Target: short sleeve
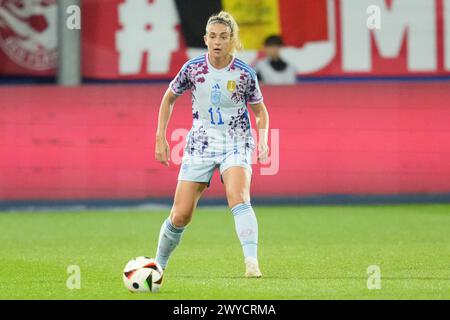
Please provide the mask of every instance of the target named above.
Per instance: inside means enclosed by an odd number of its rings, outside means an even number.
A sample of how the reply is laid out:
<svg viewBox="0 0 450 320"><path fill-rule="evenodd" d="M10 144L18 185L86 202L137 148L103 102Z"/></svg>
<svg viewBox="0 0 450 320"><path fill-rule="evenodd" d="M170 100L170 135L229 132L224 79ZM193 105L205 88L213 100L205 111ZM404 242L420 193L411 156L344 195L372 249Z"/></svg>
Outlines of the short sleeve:
<svg viewBox="0 0 450 320"><path fill-rule="evenodd" d="M249 104L256 104L262 102L263 100L262 92L261 92L256 74L254 74L254 75L250 80L247 88L246 97Z"/></svg>
<svg viewBox="0 0 450 320"><path fill-rule="evenodd" d="M189 72L188 64L186 63L181 69L174 79L171 82L169 86L172 92L176 95L182 95L184 92L192 87L192 83L190 79Z"/></svg>

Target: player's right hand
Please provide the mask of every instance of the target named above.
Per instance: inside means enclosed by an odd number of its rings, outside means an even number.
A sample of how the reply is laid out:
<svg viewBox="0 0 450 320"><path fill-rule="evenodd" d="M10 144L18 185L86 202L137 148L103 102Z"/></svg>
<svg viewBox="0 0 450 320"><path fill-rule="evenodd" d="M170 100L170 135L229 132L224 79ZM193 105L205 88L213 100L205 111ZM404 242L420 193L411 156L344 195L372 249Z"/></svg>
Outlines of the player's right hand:
<svg viewBox="0 0 450 320"><path fill-rule="evenodd" d="M164 166L169 166L170 154L170 148L168 143L166 139L164 138L158 138L157 136L155 146L155 157L157 161L161 162Z"/></svg>

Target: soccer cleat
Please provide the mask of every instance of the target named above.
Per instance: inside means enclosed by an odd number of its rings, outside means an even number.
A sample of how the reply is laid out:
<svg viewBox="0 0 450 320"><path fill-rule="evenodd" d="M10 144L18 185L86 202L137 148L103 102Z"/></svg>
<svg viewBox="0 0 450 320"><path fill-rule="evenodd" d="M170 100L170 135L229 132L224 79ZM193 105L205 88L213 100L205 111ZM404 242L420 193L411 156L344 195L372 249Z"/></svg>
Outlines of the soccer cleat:
<svg viewBox="0 0 450 320"><path fill-rule="evenodd" d="M259 268L258 262L257 259L256 259L252 257L246 257L245 260L246 270L245 277L250 278L258 278L262 277L262 274Z"/></svg>

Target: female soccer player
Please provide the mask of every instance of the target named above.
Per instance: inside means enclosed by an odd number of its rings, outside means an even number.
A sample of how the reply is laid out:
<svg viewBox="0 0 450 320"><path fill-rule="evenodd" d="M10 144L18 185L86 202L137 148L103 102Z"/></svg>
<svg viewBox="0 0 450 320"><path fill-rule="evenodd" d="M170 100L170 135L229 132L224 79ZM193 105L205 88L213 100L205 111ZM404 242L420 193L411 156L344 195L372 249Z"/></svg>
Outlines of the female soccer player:
<svg viewBox="0 0 450 320"><path fill-rule="evenodd" d="M204 40L209 52L187 62L170 84L163 98L159 112L155 152L156 159L168 167L170 150L166 137L166 131L173 107L177 98L190 88L192 96L193 125L186 139L187 143L181 165L173 204L170 215L164 222L161 228L156 256L156 260L165 269L171 254L180 241L181 236L192 215L203 192L209 184L214 171L218 167L225 188L228 205L234 217L237 235L242 245L246 268L245 277L261 277L257 256L258 230L257 220L250 201L251 163L255 143L252 135L247 103L251 106L256 118L256 125L259 132L258 159L263 162L267 159L268 151L267 141L269 122L268 115L254 70L241 60L234 56L235 51L241 49L238 25L230 14L224 11L210 17L207 23Z"/></svg>

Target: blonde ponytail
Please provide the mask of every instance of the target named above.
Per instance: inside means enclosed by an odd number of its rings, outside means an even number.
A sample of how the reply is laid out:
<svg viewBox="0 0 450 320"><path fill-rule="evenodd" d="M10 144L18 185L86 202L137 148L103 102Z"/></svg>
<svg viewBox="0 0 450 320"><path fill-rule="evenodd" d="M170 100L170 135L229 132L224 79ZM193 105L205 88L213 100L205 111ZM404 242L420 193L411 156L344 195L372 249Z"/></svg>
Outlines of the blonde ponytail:
<svg viewBox="0 0 450 320"><path fill-rule="evenodd" d="M243 46L240 39L239 34L239 27L237 23L231 14L225 11L222 11L217 14L212 15L208 20L206 27L206 34L208 25L216 23L220 23L225 25L229 27L231 32L231 40L233 44L233 47L232 52L234 53L243 49Z"/></svg>

